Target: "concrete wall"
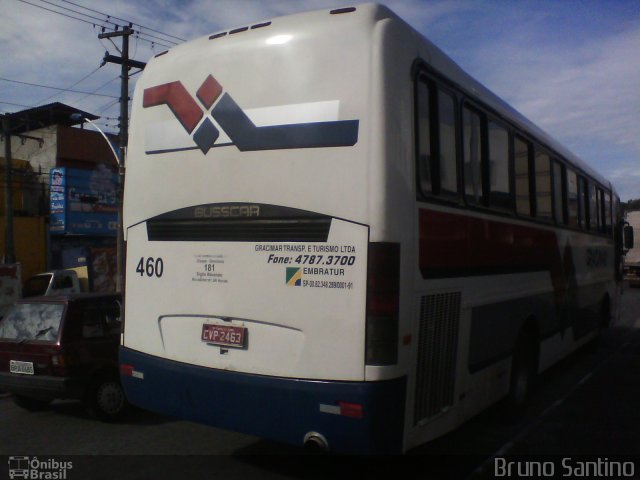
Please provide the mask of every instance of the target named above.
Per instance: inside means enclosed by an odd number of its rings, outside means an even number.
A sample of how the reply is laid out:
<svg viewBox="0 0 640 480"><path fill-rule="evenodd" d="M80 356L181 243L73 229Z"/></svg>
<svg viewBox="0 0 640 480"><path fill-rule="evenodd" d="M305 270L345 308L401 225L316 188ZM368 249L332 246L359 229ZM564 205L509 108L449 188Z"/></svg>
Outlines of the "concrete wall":
<svg viewBox="0 0 640 480"><path fill-rule="evenodd" d="M46 270L46 227L44 217L14 217L14 240L16 259L22 266L22 278L26 279L35 274ZM4 255L5 237L5 218L0 216L0 256Z"/></svg>

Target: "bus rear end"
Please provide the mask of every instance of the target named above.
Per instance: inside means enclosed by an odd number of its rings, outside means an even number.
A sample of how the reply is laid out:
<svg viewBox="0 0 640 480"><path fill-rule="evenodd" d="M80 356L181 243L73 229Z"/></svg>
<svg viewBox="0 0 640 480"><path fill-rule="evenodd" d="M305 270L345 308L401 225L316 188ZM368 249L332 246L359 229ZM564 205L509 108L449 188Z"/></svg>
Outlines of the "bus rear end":
<svg viewBox="0 0 640 480"><path fill-rule="evenodd" d="M243 27L184 44L151 60L137 86L132 109L124 214L127 245L126 320L120 357L122 379L129 402L150 410L289 443L317 445L335 451L357 453L401 450L405 397L405 377L369 381L366 365L391 365L397 362L398 322L399 244L370 242L371 208L369 185L380 160L371 137L371 33L382 12L376 7L358 8L358 12L313 12Z"/></svg>

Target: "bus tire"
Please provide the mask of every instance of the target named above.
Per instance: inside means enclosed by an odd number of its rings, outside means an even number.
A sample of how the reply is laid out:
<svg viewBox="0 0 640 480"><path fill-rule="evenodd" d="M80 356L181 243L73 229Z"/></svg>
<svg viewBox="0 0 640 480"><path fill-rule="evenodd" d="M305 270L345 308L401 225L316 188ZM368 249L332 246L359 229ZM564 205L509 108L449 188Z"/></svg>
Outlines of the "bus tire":
<svg viewBox="0 0 640 480"><path fill-rule="evenodd" d="M88 390L85 404L90 412L102 421L111 422L121 419L126 412L127 408L127 402L123 387L121 385L117 375L101 375L93 381Z"/></svg>
<svg viewBox="0 0 640 480"><path fill-rule="evenodd" d="M529 399L534 388L537 375L537 356L536 341L534 336L530 333L523 331L519 336L513 353L510 380L510 386L506 403L508 416L512 419L519 419L525 412Z"/></svg>
<svg viewBox="0 0 640 480"><path fill-rule="evenodd" d="M600 324L599 326L601 330L609 328L611 323L611 305L609 297L605 296L603 300L601 305L600 316Z"/></svg>
<svg viewBox="0 0 640 480"><path fill-rule="evenodd" d="M608 296L605 296L600 304L596 325L595 325L593 338L588 341L584 348L585 351L591 354L595 354L601 346L603 331L609 328L611 323L611 316L610 301Z"/></svg>

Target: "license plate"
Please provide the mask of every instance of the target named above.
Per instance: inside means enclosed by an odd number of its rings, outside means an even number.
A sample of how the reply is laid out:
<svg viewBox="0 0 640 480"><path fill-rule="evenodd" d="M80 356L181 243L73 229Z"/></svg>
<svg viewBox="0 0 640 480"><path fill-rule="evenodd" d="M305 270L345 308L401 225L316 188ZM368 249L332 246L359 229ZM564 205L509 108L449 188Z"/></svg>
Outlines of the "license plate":
<svg viewBox="0 0 640 480"><path fill-rule="evenodd" d="M220 325L204 324L203 326L201 339L205 342L216 345L230 347L241 348L245 346L246 331L246 327Z"/></svg>
<svg viewBox="0 0 640 480"><path fill-rule="evenodd" d="M34 370L32 362L26 362L20 361L10 360L10 372L13 373L21 374L34 375Z"/></svg>

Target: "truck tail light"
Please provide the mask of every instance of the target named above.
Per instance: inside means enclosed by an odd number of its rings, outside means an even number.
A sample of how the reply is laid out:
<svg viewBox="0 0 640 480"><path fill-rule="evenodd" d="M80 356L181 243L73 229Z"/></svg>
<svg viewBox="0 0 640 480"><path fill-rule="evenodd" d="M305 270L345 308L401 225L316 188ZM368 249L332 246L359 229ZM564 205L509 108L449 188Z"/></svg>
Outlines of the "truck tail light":
<svg viewBox="0 0 640 480"><path fill-rule="evenodd" d="M380 242L371 242L369 246L367 272L367 303L366 326L366 355L365 364L370 365L392 365L397 363L398 357L399 300L400 286L400 247L398 243Z"/></svg>

